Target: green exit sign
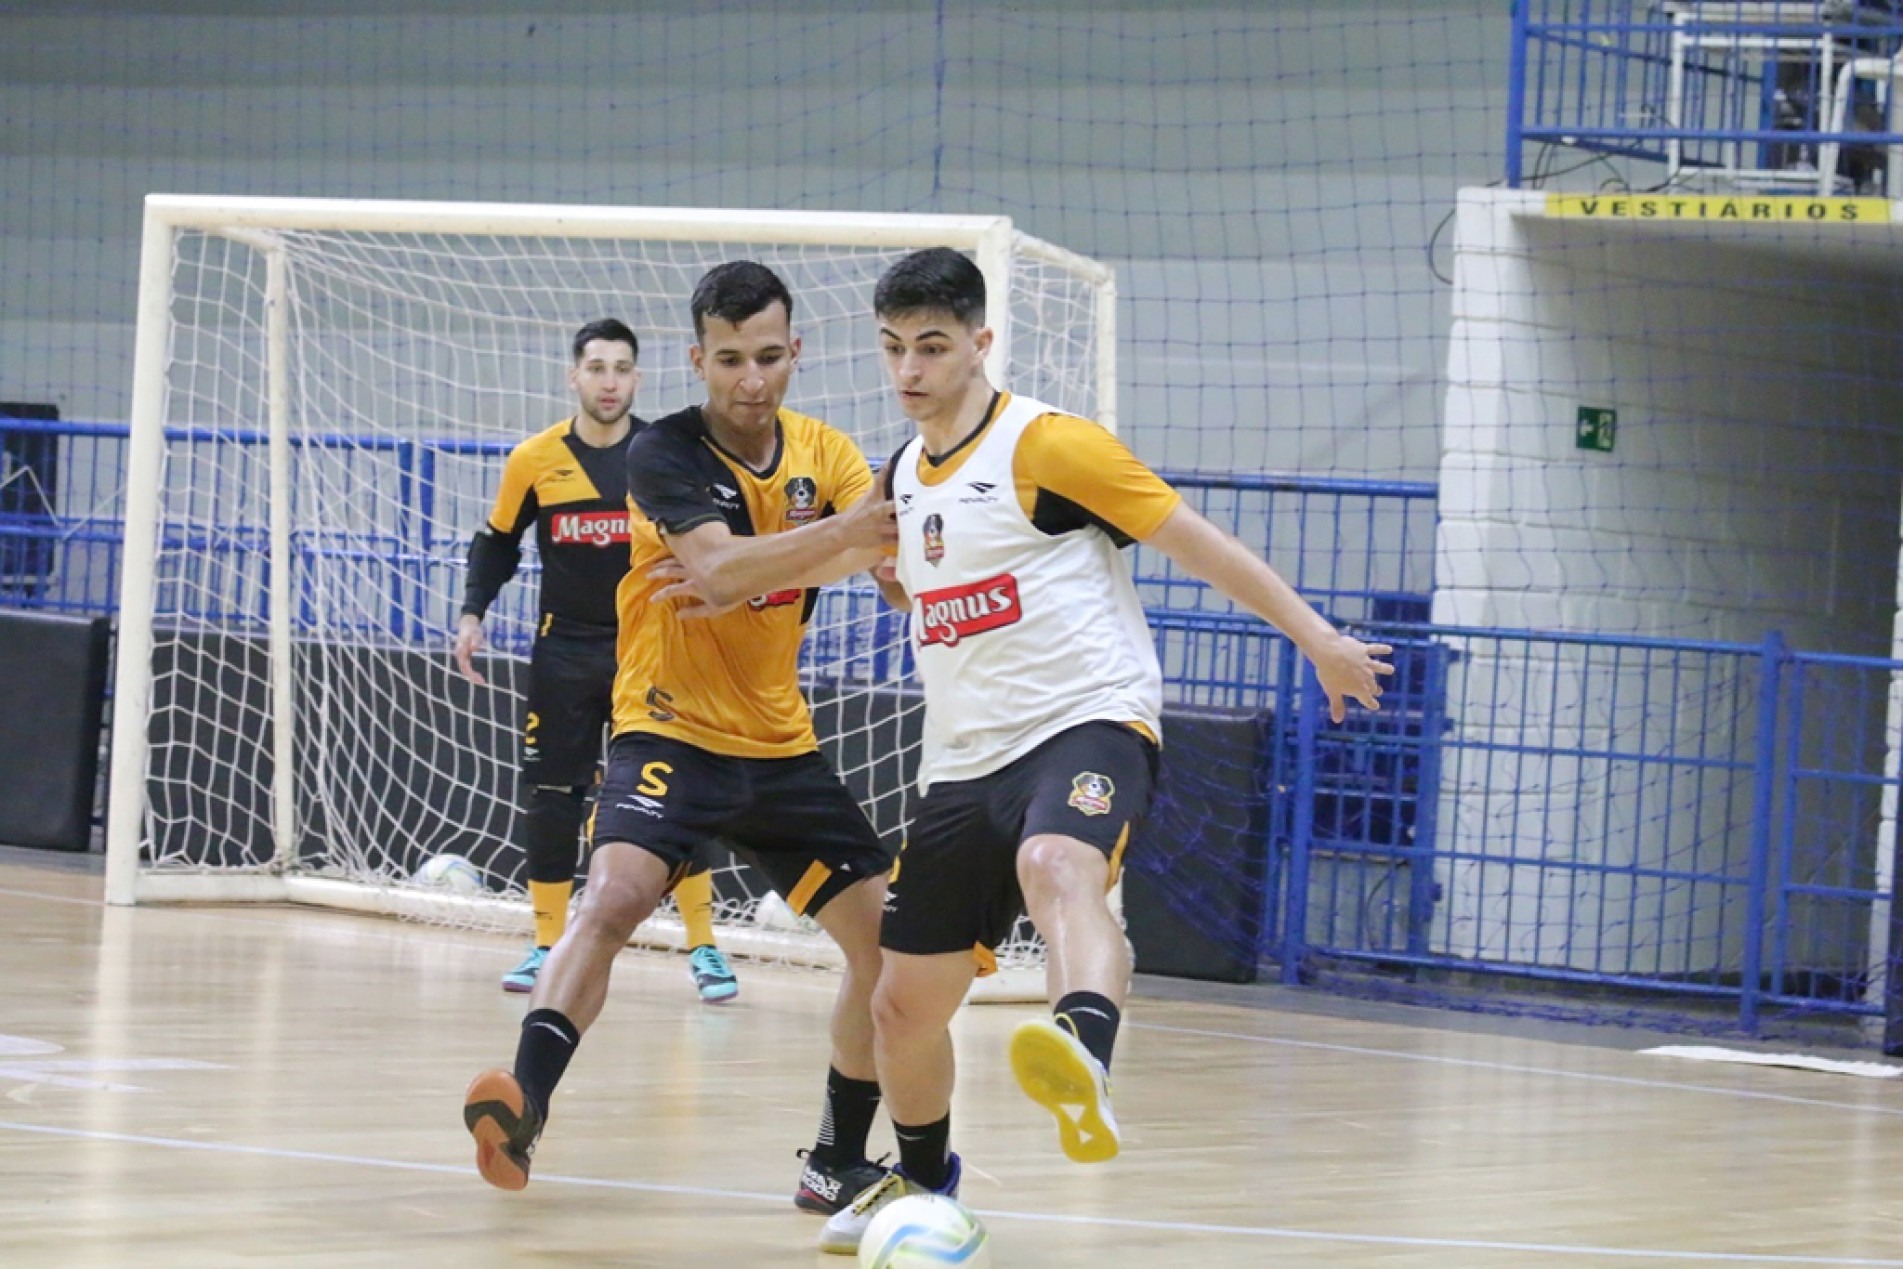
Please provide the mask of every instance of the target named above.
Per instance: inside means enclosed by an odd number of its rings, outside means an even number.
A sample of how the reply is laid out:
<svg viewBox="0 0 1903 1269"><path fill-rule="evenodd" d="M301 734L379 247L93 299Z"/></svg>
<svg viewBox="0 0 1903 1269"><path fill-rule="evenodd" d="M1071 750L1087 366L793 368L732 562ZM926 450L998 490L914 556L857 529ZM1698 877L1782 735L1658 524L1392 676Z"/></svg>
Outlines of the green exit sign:
<svg viewBox="0 0 1903 1269"><path fill-rule="evenodd" d="M1577 412L1576 445L1578 449L1611 453L1614 448L1617 420L1616 409L1581 406Z"/></svg>

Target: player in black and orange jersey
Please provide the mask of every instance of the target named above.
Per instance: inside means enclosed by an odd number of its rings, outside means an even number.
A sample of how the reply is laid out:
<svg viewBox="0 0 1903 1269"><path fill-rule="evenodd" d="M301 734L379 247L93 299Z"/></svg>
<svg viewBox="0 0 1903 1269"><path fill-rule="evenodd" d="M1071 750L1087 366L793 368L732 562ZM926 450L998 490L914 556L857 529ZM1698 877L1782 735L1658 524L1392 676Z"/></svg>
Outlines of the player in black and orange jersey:
<svg viewBox="0 0 1903 1269"><path fill-rule="evenodd" d="M751 860L797 912L812 914L841 947L847 964L832 1017L833 1054L819 1136L802 1170L794 1202L806 1210L834 1213L885 1174L866 1158L866 1140L879 1103L868 1002L880 963L878 931L890 853L822 755L797 680L797 657L818 584L876 564L894 534L891 504L875 492L865 457L841 432L781 406L800 350L791 330L792 297L775 273L743 260L710 270L693 292L694 368L707 385L707 402L651 424L630 448L632 565L619 590L620 642L612 744L593 826L589 886L576 918L549 958L523 1022L514 1069L484 1072L471 1083L464 1110L483 1177L503 1189L521 1189L556 1086L582 1034L600 1013L616 953L708 835L721 834ZM669 598L680 575L722 612L708 619L684 618Z"/></svg>
<svg viewBox="0 0 1903 1269"><path fill-rule="evenodd" d="M540 616L531 658L522 760L525 799L513 832L525 855L536 928L532 949L501 981L505 991L528 992L566 923L588 794L597 779L604 730L611 721L617 623L615 591L628 570L627 456L632 439L646 424L630 412L639 381L637 337L623 322L606 318L584 326L573 336L569 382L577 396L578 412L517 445L509 456L491 515L471 542L463 610L453 645L454 660L469 682L485 683L472 660L482 643L484 614L520 564L522 538L533 525L542 569ZM713 940L711 876L703 863L677 889L697 989L708 1003L725 1003L738 992L737 980Z"/></svg>

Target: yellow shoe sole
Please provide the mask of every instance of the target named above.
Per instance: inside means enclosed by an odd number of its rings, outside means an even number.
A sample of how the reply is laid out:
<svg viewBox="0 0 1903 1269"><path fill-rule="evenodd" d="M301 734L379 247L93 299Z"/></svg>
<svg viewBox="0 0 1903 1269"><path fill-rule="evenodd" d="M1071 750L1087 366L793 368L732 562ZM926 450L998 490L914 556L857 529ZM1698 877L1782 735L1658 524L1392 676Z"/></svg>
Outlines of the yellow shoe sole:
<svg viewBox="0 0 1903 1269"><path fill-rule="evenodd" d="M1057 1122L1061 1146L1067 1158L1084 1163L1108 1161L1120 1152L1118 1132L1100 1100L1097 1082L1089 1064L1078 1054L1074 1041L1049 1020L1035 1019L1021 1024L1013 1033L1010 1045L1010 1061L1016 1078L1026 1095L1050 1112Z"/></svg>

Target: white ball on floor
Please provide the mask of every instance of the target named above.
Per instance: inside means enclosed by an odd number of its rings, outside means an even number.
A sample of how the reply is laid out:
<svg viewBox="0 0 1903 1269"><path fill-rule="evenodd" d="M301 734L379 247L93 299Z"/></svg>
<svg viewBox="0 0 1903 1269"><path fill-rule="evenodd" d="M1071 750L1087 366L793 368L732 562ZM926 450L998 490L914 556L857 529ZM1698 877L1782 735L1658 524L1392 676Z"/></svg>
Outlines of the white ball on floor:
<svg viewBox="0 0 1903 1269"><path fill-rule="evenodd" d="M923 1269L928 1266L958 1265L965 1269L987 1269L990 1264L988 1231L971 1212L952 1198L941 1195L909 1195L890 1202L875 1215L861 1239L858 1259L862 1269Z"/></svg>
<svg viewBox="0 0 1903 1269"><path fill-rule="evenodd" d="M420 886L464 894L481 893L485 888L480 870L465 858L455 854L437 854L419 866L412 875L412 880Z"/></svg>
<svg viewBox="0 0 1903 1269"><path fill-rule="evenodd" d="M791 932L801 929L800 919L777 892L768 891L756 906L752 919L756 926L765 929Z"/></svg>

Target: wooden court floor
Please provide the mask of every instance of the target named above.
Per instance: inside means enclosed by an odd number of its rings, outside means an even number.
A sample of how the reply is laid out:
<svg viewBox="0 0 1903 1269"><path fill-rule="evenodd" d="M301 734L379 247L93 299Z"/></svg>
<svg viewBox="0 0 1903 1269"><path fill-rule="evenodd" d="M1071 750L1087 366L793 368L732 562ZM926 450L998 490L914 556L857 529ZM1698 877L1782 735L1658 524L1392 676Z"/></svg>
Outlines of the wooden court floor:
<svg viewBox="0 0 1903 1269"><path fill-rule="evenodd" d="M0 853L0 1266L801 1266L851 1265L812 1250L819 1220L791 1207L796 1148L811 1141L825 1064L829 980L817 973L743 965L740 1002L721 1011L698 1004L678 956L624 955L603 1020L587 1037L559 1095L528 1191L504 1195L477 1180L459 1118L461 1088L476 1069L509 1059L522 1006L495 982L519 950L512 941L299 909L105 909L97 873L20 850ZM956 1024L963 1071L954 1134L969 1163L964 1199L989 1222L998 1267L1561 1266L1713 1263L1903 1265L1903 1083L1766 1068L1683 1063L1634 1051L1661 1038L1604 1030L1565 1035L1421 1010L1378 1011L1270 991L1238 1004L1138 996L1115 1068L1126 1153L1095 1169L1067 1163L1045 1118L1010 1084L1002 1044L1029 1006L969 1007Z"/></svg>

